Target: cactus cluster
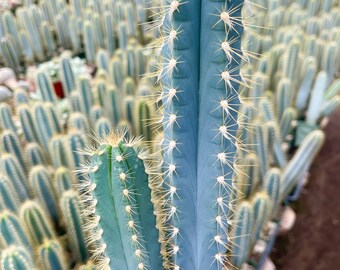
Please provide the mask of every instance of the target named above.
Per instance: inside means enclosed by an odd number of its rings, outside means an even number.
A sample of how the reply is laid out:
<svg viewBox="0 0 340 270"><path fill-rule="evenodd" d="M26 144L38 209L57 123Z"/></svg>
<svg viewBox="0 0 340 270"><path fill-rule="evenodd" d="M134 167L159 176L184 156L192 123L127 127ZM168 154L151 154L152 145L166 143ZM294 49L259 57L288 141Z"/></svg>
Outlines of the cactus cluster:
<svg viewBox="0 0 340 270"><path fill-rule="evenodd" d="M247 0L166 0L149 3L143 0L127 1L42 0L25 2L14 11L6 11L0 14L0 60L18 73L22 73L24 66L43 62L55 56L52 61L41 64L34 74L34 94L23 88L15 88L12 95L2 88L0 108L0 226L1 270L42 269L195 270L242 268L246 262L258 267L251 257L257 242L266 238L266 232L270 224L279 220L283 203L302 179L323 143L325 135L320 128L324 118L331 114L339 105L339 61L340 7L337 1L257 0L250 4ZM145 22L151 22L151 35L146 33ZM55 84L59 79L63 93L58 92ZM79 57L85 58L87 63L79 67ZM158 37L157 41L148 43L153 35ZM159 4L153 11L149 6Z"/></svg>
<svg viewBox="0 0 340 270"><path fill-rule="evenodd" d="M43 62L56 55L63 50L72 50L73 54L85 54L87 62L94 65L97 60L102 64L101 55L95 56L100 53L101 49L105 49L110 58L118 47L125 50L131 37L135 37L144 45L151 36L146 32L145 24L151 15L148 11L149 2L145 1L133 1L129 2L108 0L102 1L95 0L87 1L78 0L68 1L41 0L39 1L24 1L23 5L15 8L15 11L5 10L0 15L1 26L0 37L0 55L1 61L18 73L23 72L23 67L38 62Z"/></svg>

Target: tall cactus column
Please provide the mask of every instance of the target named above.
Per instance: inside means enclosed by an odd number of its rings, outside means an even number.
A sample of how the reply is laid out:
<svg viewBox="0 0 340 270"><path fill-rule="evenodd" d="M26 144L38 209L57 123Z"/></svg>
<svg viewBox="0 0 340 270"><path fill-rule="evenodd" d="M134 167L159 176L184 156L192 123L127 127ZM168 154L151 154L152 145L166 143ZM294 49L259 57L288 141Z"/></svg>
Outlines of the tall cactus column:
<svg viewBox="0 0 340 270"><path fill-rule="evenodd" d="M196 175L197 137L198 127L197 123L198 113L199 63L199 47L200 1L174 1L168 0L165 9L165 15L162 28L164 37L162 51L162 70L161 74L162 90L162 96L164 108L163 120L164 140L164 149L163 162L165 197L165 215L164 219L166 231L166 245L162 245L162 252L165 269L196 269Z"/></svg>
<svg viewBox="0 0 340 270"><path fill-rule="evenodd" d="M221 269L226 259L228 241L228 218L232 205L231 195L233 191L232 180L234 169L234 161L236 148L237 120L239 106L240 62L240 46L243 29L241 19L241 12L243 1L239 0L228 1L224 0L202 0L201 5L200 86L199 93L199 119L197 181L197 250L198 262L197 269Z"/></svg>
<svg viewBox="0 0 340 270"><path fill-rule="evenodd" d="M221 269L226 260L228 241L228 217L230 213L232 186L233 169L236 147L237 119L239 104L239 95L241 51L240 46L243 30L241 16L243 1L209 0L184 1L168 0L162 25L164 39L162 49L162 71L160 75L162 85L164 145L163 164L166 211L164 220L168 238L161 254L167 254L165 269Z"/></svg>

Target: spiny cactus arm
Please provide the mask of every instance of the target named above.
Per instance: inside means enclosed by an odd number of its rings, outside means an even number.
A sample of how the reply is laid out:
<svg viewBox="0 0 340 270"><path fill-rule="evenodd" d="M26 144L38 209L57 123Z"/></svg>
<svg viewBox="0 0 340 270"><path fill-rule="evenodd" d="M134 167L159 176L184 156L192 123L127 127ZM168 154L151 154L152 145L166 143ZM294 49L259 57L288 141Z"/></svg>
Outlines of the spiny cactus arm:
<svg viewBox="0 0 340 270"><path fill-rule="evenodd" d="M1 103L0 106L0 125L2 129L8 129L14 131L12 132L16 132L16 127L14 123L13 118L11 107L6 103Z"/></svg>
<svg viewBox="0 0 340 270"><path fill-rule="evenodd" d="M112 57L116 48L116 44L115 38L116 34L113 27L113 23L114 19L113 20L112 15L109 11L105 11L104 14L104 32L106 37L105 41L106 45L106 48L109 53L110 57Z"/></svg>
<svg viewBox="0 0 340 270"><path fill-rule="evenodd" d="M98 105L94 105L94 107L93 105L90 111L89 120L89 121L92 127L94 127L96 122L101 118L104 116L104 108L102 106Z"/></svg>
<svg viewBox="0 0 340 270"><path fill-rule="evenodd" d="M154 107L154 104L150 104L150 102L144 98L139 98L135 104L136 108L135 109L135 123L133 123L135 128L136 134L136 135L140 136L144 136L143 137L146 142L151 142L153 138L152 123L152 118L155 113Z"/></svg>
<svg viewBox="0 0 340 270"><path fill-rule="evenodd" d="M95 131L99 138L105 138L112 130L112 126L110 120L105 117L100 117L102 118L98 119L95 125Z"/></svg>
<svg viewBox="0 0 340 270"><path fill-rule="evenodd" d="M28 104L29 102L29 100L26 90L25 90L21 88L16 88L14 91L14 97L15 105L18 106L22 104Z"/></svg>
<svg viewBox="0 0 340 270"><path fill-rule="evenodd" d="M340 103L340 98L339 96L335 96L328 101L322 106L321 116L325 117L329 116L339 107Z"/></svg>
<svg viewBox="0 0 340 270"><path fill-rule="evenodd" d="M75 183L75 179L74 179L73 175L69 169L65 167L60 167L55 171L54 178L54 185L56 192L57 195L60 196L62 194L66 191L72 189L72 187Z"/></svg>
<svg viewBox="0 0 340 270"><path fill-rule="evenodd" d="M65 259L65 257L62 246L60 244L57 240L45 240L43 244L44 245L39 246L38 251L37 253L41 261L41 266L45 269L52 270L64 270L68 269Z"/></svg>
<svg viewBox="0 0 340 270"><path fill-rule="evenodd" d="M291 96L292 86L292 82L289 80L285 78L284 78L280 80L278 86L277 85L276 101L277 115L278 119L282 119L282 116L285 110L289 107L291 107L291 99L290 101Z"/></svg>
<svg viewBox="0 0 340 270"><path fill-rule="evenodd" d="M252 207L249 203L245 201L239 205L235 215L235 224L233 224L233 229L231 232L231 255L230 262L234 267L241 268L242 264L246 261L250 248L250 244L251 232L253 224L253 212Z"/></svg>
<svg viewBox="0 0 340 270"><path fill-rule="evenodd" d="M280 132L282 140L284 141L286 140L288 135L291 134L292 131L294 127L293 126L294 121L296 120L298 115L296 109L290 107L286 109L283 114L280 123Z"/></svg>
<svg viewBox="0 0 340 270"><path fill-rule="evenodd" d="M105 108L107 117L112 121L112 123L113 127L117 127L118 123L122 116L121 109L121 105L119 93L114 85L112 85L108 87L107 91L107 95L106 106Z"/></svg>
<svg viewBox="0 0 340 270"><path fill-rule="evenodd" d="M316 125L320 117L322 106L324 94L325 91L327 86L327 73L324 71L320 71L317 75L313 88L308 106L308 109L306 115L306 122L311 125Z"/></svg>
<svg viewBox="0 0 340 270"><path fill-rule="evenodd" d="M2 38L1 37L0 44L0 53L2 57L2 58L5 62L5 64L17 73L21 72L20 71L20 63L19 56L16 50L14 43L11 38L10 36Z"/></svg>
<svg viewBox="0 0 340 270"><path fill-rule="evenodd" d="M252 200L253 214L252 235L252 242L253 244L258 240L265 224L267 222L268 216L270 213L270 199L266 192L257 192Z"/></svg>
<svg viewBox="0 0 340 270"><path fill-rule="evenodd" d="M22 169L25 171L26 169L25 161L24 161L22 148L18 137L16 133L10 130L5 130L1 133L0 137L0 141L1 147L2 152L9 153L14 155L18 161Z"/></svg>
<svg viewBox="0 0 340 270"><path fill-rule="evenodd" d="M27 201L21 206L20 213L20 219L24 227L28 233L29 238L35 246L43 244L45 239L51 239L55 238L55 234L50 218L45 213L38 203L34 201Z"/></svg>
<svg viewBox="0 0 340 270"><path fill-rule="evenodd" d="M27 165L28 169L29 169L37 165L42 165L46 166L47 164L46 157L45 159L45 154L39 144L35 143L30 143L26 145L24 152L24 158L25 162Z"/></svg>
<svg viewBox="0 0 340 270"><path fill-rule="evenodd" d="M36 82L38 86L43 100L47 102L55 102L57 98L55 94L52 82L50 77L47 72L43 71L40 71L37 73Z"/></svg>
<svg viewBox="0 0 340 270"><path fill-rule="evenodd" d="M60 206L63 216L66 227L67 234L68 234L71 247L76 260L83 263L87 261L88 255L87 249L85 243L85 235L82 227L84 222L81 216L82 207L83 207L80 203L80 199L76 192L72 190L69 190L62 194L60 201Z"/></svg>
<svg viewBox="0 0 340 270"><path fill-rule="evenodd" d="M335 79L332 84L329 86L328 87L325 92L324 99L327 101L331 100L334 96L338 95L338 94L340 91L340 79Z"/></svg>
<svg viewBox="0 0 340 270"><path fill-rule="evenodd" d="M39 142L39 138L35 122L30 109L28 105L26 104L22 104L18 107L17 111L21 124L21 125L25 139L28 142Z"/></svg>
<svg viewBox="0 0 340 270"><path fill-rule="evenodd" d="M0 243L2 248L8 247L12 245L22 246L24 247L30 251L31 249L31 245L28 238L27 239L26 233L21 224L17 216L7 210L7 209L1 212L0 213Z"/></svg>
<svg viewBox="0 0 340 270"><path fill-rule="evenodd" d="M83 113L79 113L75 112L75 113L70 114L67 124L69 129L74 129L78 130L83 133L87 135L90 134L90 126L88 120L88 119Z"/></svg>
<svg viewBox="0 0 340 270"><path fill-rule="evenodd" d="M259 183L259 171L258 158L255 154L251 153L250 153L245 156L244 160L244 164L242 164L242 169L239 186L241 194L246 197L248 197L252 195L256 189Z"/></svg>
<svg viewBox="0 0 340 270"><path fill-rule="evenodd" d="M14 185L18 193L20 201L24 201L29 198L29 193L28 188L25 177L25 174L18 162L16 158L11 154L2 154L1 159L1 170L7 175Z"/></svg>
<svg viewBox="0 0 340 270"><path fill-rule="evenodd" d="M90 261L89 261L85 264L81 265L76 269L79 270L97 270L96 266Z"/></svg>
<svg viewBox="0 0 340 270"><path fill-rule="evenodd" d="M313 82L317 71L317 65L315 57L311 56L305 59L302 68L303 72L302 77L302 82L298 90L295 103L297 110L301 112L307 107L308 98L310 94L312 87Z"/></svg>
<svg viewBox="0 0 340 270"><path fill-rule="evenodd" d="M196 269L196 262L196 181L197 138L198 128L197 122L198 116L198 108L199 60L199 33L200 1L176 1L166 0L164 4L162 23L163 40L161 66L161 72L159 77L162 87L163 119L162 123L164 132L163 149L163 163L165 198L164 197L166 211L164 220L165 224L160 226L161 229L165 228L162 250L164 265L165 269Z"/></svg>
<svg viewBox="0 0 340 270"><path fill-rule="evenodd" d="M86 115L89 115L91 107L93 106L94 100L91 84L89 78L88 78L85 76L81 76L78 80L79 95L80 95L81 108L82 112Z"/></svg>
<svg viewBox="0 0 340 270"><path fill-rule="evenodd" d="M70 93L74 90L76 89L75 77L72 68L70 58L66 56L64 56L63 58L62 56L60 63L59 72L61 79L64 91L66 96L69 97Z"/></svg>
<svg viewBox="0 0 340 270"><path fill-rule="evenodd" d="M323 131L317 130L307 135L307 136L302 142L299 148L287 165L284 171L282 176L283 180L282 199L289 195L291 191L300 179L305 174L312 162L314 158L321 148L324 142L325 136Z"/></svg>
<svg viewBox="0 0 340 270"><path fill-rule="evenodd" d="M98 235L100 240L97 249L93 251L95 260L99 258L101 264L108 267L113 270L128 270L127 261L126 263L127 258L123 248L121 235L119 229L114 201L111 192L112 188L111 179L111 146L103 146L92 156L91 161L92 172L90 174L90 181L86 188L92 190L88 198L90 211L95 214L94 218L88 219L88 224L85 226L89 229L89 233L92 237L89 242L96 244L96 236Z"/></svg>
<svg viewBox="0 0 340 270"><path fill-rule="evenodd" d="M10 179L5 175L0 174L0 211L7 209L13 212L13 213L17 213L19 208L19 196Z"/></svg>
<svg viewBox="0 0 340 270"><path fill-rule="evenodd" d="M31 257L31 255L22 247L12 246L7 249L4 250L1 255L1 269L4 270L34 270L36 269Z"/></svg>
<svg viewBox="0 0 340 270"><path fill-rule="evenodd" d="M277 168L271 168L267 173L264 179L263 183L264 191L269 195L270 199L270 204L269 217L275 217L277 210L277 209L281 202L282 182L282 177L281 170Z"/></svg>
<svg viewBox="0 0 340 270"><path fill-rule="evenodd" d="M198 263L197 268L201 270L211 268L222 269L226 258L228 238L228 222L227 217L235 202L230 200L233 191L232 182L234 171L234 162L237 142L238 112L240 106L239 89L242 80L240 74L240 64L242 56L241 47L241 40L243 33L242 17L241 12L244 1L240 0L226 2L221 0L217 1L203 0L201 4L200 76L199 103L199 118L197 180L197 198L198 202L197 209L198 216L197 231Z"/></svg>
<svg viewBox="0 0 340 270"><path fill-rule="evenodd" d="M29 39L27 32L23 31L21 31L19 35L20 35L20 42L23 52L25 62L32 63L34 62L34 56L33 47L30 40Z"/></svg>
<svg viewBox="0 0 340 270"><path fill-rule="evenodd" d="M61 166L65 166L65 167L69 166L69 163L66 149L67 149L64 144L65 139L65 135L55 135L50 139L49 144L49 151L54 168L58 168Z"/></svg>
<svg viewBox="0 0 340 270"><path fill-rule="evenodd" d="M95 37L95 35L93 27L90 21L85 21L83 25L83 32L85 51L86 59L89 64L91 64L95 63L95 55L96 47L94 35Z"/></svg>
<svg viewBox="0 0 340 270"><path fill-rule="evenodd" d="M52 184L50 172L43 165L39 165L32 168L29 174L29 182L31 187L40 204L44 209L47 214L56 222L57 222L59 216L58 213L59 209L58 208L58 202L53 185Z"/></svg>
<svg viewBox="0 0 340 270"><path fill-rule="evenodd" d="M122 155L126 162L129 174L135 181L133 182L136 193L135 197L136 201L136 207L139 211L140 222L145 236L145 244L148 252L148 256L150 259L150 269L161 269L162 267L160 255L160 247L158 240L159 233L156 229L156 222L154 214L154 208L151 203L151 182L149 185L149 177L146 172L148 169L144 163L146 162L147 154L137 149L134 144L128 145L121 144L120 148Z"/></svg>
<svg viewBox="0 0 340 270"><path fill-rule="evenodd" d="M85 163L86 159L86 156L81 151L85 149L88 144L86 138L84 134L74 130L69 132L69 133L65 139L65 144L68 162L68 167L73 170L77 170L82 167L80 166ZM77 173L78 174L76 174L79 181L82 177L81 174Z"/></svg>
<svg viewBox="0 0 340 270"><path fill-rule="evenodd" d="M284 168L286 166L287 160L287 159L282 147L282 143L280 131L276 121L269 121L265 124L268 134L268 142L272 151L274 155L273 155L276 162L280 168Z"/></svg>
<svg viewBox="0 0 340 270"><path fill-rule="evenodd" d="M54 53L55 55L56 50L56 46L53 34L53 29L49 23L45 21L41 24L40 29L45 49L47 52L49 56L53 56Z"/></svg>
<svg viewBox="0 0 340 270"><path fill-rule="evenodd" d="M255 150L256 154L260 160L259 164L260 168L260 173L261 177L264 177L267 171L269 166L268 153L268 140L267 136L266 127L261 124L263 123L258 122L254 124L254 135L253 133L254 138Z"/></svg>

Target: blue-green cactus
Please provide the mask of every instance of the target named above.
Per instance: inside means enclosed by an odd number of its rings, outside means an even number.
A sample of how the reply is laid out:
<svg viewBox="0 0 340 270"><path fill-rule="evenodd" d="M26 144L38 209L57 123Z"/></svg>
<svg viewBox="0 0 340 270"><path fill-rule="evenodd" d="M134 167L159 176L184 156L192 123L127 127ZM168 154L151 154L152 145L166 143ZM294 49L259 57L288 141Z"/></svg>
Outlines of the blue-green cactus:
<svg viewBox="0 0 340 270"><path fill-rule="evenodd" d="M67 124L69 129L75 129L85 134L89 134L90 132L90 126L88 120L88 118L82 113L75 112L75 113L70 114Z"/></svg>
<svg viewBox="0 0 340 270"><path fill-rule="evenodd" d="M60 202L60 206L63 217L65 223L66 229L70 243L69 243L71 247L76 260L85 263L88 257L88 253L85 242L85 234L83 231L83 225L84 221L81 215L82 207L79 196L72 189L63 193Z"/></svg>
<svg viewBox="0 0 340 270"><path fill-rule="evenodd" d="M18 246L12 246L4 250L1 254L1 268L4 270L35 270L37 269L34 264L31 255L24 247Z"/></svg>
<svg viewBox="0 0 340 270"><path fill-rule="evenodd" d="M37 202L33 201L27 201L21 206L20 213L20 219L25 229L28 234L30 240L33 244L35 246L43 244L44 240L51 239L55 238L55 232L53 228L51 220Z"/></svg>
<svg viewBox="0 0 340 270"><path fill-rule="evenodd" d="M24 152L24 159L27 166L27 168L31 168L37 165L42 165L46 166L47 164L45 153L38 143L30 143L26 145Z"/></svg>
<svg viewBox="0 0 340 270"><path fill-rule="evenodd" d="M110 59L109 55L107 51L103 49L101 49L97 51L96 58L96 66L100 69L102 69L108 72L109 72L109 59Z"/></svg>
<svg viewBox="0 0 340 270"><path fill-rule="evenodd" d="M21 123L21 125L25 139L28 142L40 142L36 125L35 121L29 106L27 104L23 104L18 107L17 112L18 115Z"/></svg>
<svg viewBox="0 0 340 270"><path fill-rule="evenodd" d="M52 102L52 103L56 101L56 97L51 79L46 71L40 71L37 73L36 82L39 88L42 99L47 102Z"/></svg>
<svg viewBox="0 0 340 270"><path fill-rule="evenodd" d="M284 112L280 121L280 132L282 140L284 141L286 140L288 135L290 135L294 127L293 125L295 120L296 120L298 115L296 109L292 108L287 108Z"/></svg>
<svg viewBox="0 0 340 270"><path fill-rule="evenodd" d="M24 201L29 198L29 193L28 186L26 182L25 174L22 168L16 158L11 154L7 154L3 153L1 157L1 168L2 172L6 174L12 182L14 184L15 188L18 193L20 201Z"/></svg>
<svg viewBox="0 0 340 270"><path fill-rule="evenodd" d="M63 87L64 93L68 98L70 94L73 90L77 89L76 88L75 75L74 75L71 64L70 58L66 56L65 56L61 58L60 63L59 72Z"/></svg>
<svg viewBox="0 0 340 270"><path fill-rule="evenodd" d="M73 170L80 169L82 164L84 164L86 160L86 158L82 152L80 151L85 150L88 144L85 135L79 132L74 130L69 132L65 139L65 145L67 153L69 165L68 167ZM82 175L78 174L77 175L78 179L80 179Z"/></svg>
<svg viewBox="0 0 340 270"><path fill-rule="evenodd" d="M84 76L80 76L82 77L78 78L78 84L79 96L80 104L82 112L86 115L89 115L91 108L92 107L94 103L94 99L92 90L91 83L88 77Z"/></svg>
<svg viewBox="0 0 340 270"><path fill-rule="evenodd" d="M32 168L29 174L29 182L35 196L40 204L48 214L54 221L58 221L58 201L52 182L52 177L48 169L46 169L43 165L39 165Z"/></svg>
<svg viewBox="0 0 340 270"><path fill-rule="evenodd" d="M155 113L154 107L154 104L150 104L150 102L144 98L138 98L135 104L135 110L134 108L135 115L134 117L135 123L134 123L136 135L140 136L144 136L143 137L146 142L151 142L153 138L152 125L152 118Z"/></svg>
<svg viewBox="0 0 340 270"><path fill-rule="evenodd" d="M96 235L101 235L100 239L102 248L98 250L103 252L105 257L104 262L107 263L110 269L161 269L161 263L158 240L158 233L153 212L153 207L151 203L151 193L148 184L148 176L145 172L146 169L143 161L138 153L133 147L135 147L134 142L124 142L120 136L110 135L105 142L100 144L99 149L92 154L90 173L90 181L87 185L92 203L92 207L96 217L88 226L96 232L92 232L93 242L97 241ZM105 179L110 181L101 181Z"/></svg>
<svg viewBox="0 0 340 270"><path fill-rule="evenodd" d="M73 189L72 188L72 187L75 183L74 175L71 172L68 168L64 167L60 167L55 171L54 176L54 181L53 179L55 189L58 196L58 197L62 195L65 191Z"/></svg>
<svg viewBox="0 0 340 270"><path fill-rule="evenodd" d="M286 167L283 171L282 177L283 179L282 198L284 198L291 192L294 187L298 182L304 175L310 166L314 158L320 149L323 144L325 135L323 131L317 130L307 135L303 141L299 148L292 158L288 163Z"/></svg>
<svg viewBox="0 0 340 270"><path fill-rule="evenodd" d="M83 32L85 51L86 59L89 64L91 64L95 63L95 53L96 49L95 36L94 29L92 23L89 21L85 21L83 25Z"/></svg>
<svg viewBox="0 0 340 270"><path fill-rule="evenodd" d="M242 264L246 262L248 254L250 250L251 234L253 223L253 210L251 204L247 202L242 202L238 207L235 214L235 224L233 224L233 229L231 233L231 255L230 262L234 267L241 268Z"/></svg>
<svg viewBox="0 0 340 270"><path fill-rule="evenodd" d="M12 110L10 106L6 103L1 103L0 106L0 123L1 129L8 129L13 131L14 132L18 131L13 120Z"/></svg>
<svg viewBox="0 0 340 270"><path fill-rule="evenodd" d="M98 105L94 105L91 109L89 117L90 123L92 127L95 127L97 120L98 120L103 117L104 117L105 113L105 112L103 107Z"/></svg>
<svg viewBox="0 0 340 270"><path fill-rule="evenodd" d="M105 40L106 44L106 48L109 53L110 57L112 57L116 48L116 33L114 30L113 25L114 21L113 14L106 10L105 9L104 16L104 23L103 21L104 27L104 31L106 38Z"/></svg>
<svg viewBox="0 0 340 270"><path fill-rule="evenodd" d="M112 132L112 127L111 123L108 118L104 117L100 117L96 122L95 127L95 132L99 138L104 138Z"/></svg>
<svg viewBox="0 0 340 270"><path fill-rule="evenodd" d="M124 77L123 71L124 73L123 65L121 59L118 58L120 57L115 56L111 59L110 64L110 71L111 79L115 86L116 86L119 88L121 88L123 83Z"/></svg>
<svg viewBox="0 0 340 270"><path fill-rule="evenodd" d="M19 208L19 196L13 184L9 178L5 175L0 174L0 211L7 210L8 210L14 213L17 213Z"/></svg>
<svg viewBox="0 0 340 270"><path fill-rule="evenodd" d="M64 270L68 269L65 258L64 252L62 247L58 241L56 240L45 240L43 244L39 246L37 254L41 260L41 265L43 269Z"/></svg>
<svg viewBox="0 0 340 270"><path fill-rule="evenodd" d="M11 212L6 209L1 212L0 213L0 243L2 248L8 247L12 245L21 246L22 246L29 250L31 249L31 246L29 240L26 235L26 233L23 228L17 216Z"/></svg>
<svg viewBox="0 0 340 270"><path fill-rule="evenodd" d="M39 27L40 27L43 41L45 49L50 56L54 55L56 51L56 45L53 34L53 29L49 23L49 22L44 21Z"/></svg>
<svg viewBox="0 0 340 270"><path fill-rule="evenodd" d="M14 132L10 130L5 130L1 133L0 137L0 141L1 147L2 152L13 154L15 156L21 167L25 172L26 168L26 167L23 155L22 147L18 137L15 132Z"/></svg>
<svg viewBox="0 0 340 270"><path fill-rule="evenodd" d="M270 212L270 199L267 193L263 192L257 192L252 200L251 204L253 209L253 214L252 235L252 243L255 243L259 238L264 226L268 219Z"/></svg>
<svg viewBox="0 0 340 270"><path fill-rule="evenodd" d="M269 170L268 171L264 179L263 184L264 191L269 195L270 200L270 204L269 217L274 217L277 211L277 209L281 202L282 182L281 172L278 168L273 168Z"/></svg>
<svg viewBox="0 0 340 270"><path fill-rule="evenodd" d="M27 91L21 88L16 88L14 92L14 97L15 105L18 106L22 104L27 104L29 103L29 99L27 93Z"/></svg>
<svg viewBox="0 0 340 270"><path fill-rule="evenodd" d="M20 72L20 63L19 56L16 50L14 42L10 36L3 38L0 41L0 54L5 62L6 66L10 67L11 68L18 73Z"/></svg>
<svg viewBox="0 0 340 270"><path fill-rule="evenodd" d="M117 126L122 114L121 103L120 101L118 92L116 88L112 85L108 87L107 91L106 108L105 107L107 117L112 121L113 128Z"/></svg>

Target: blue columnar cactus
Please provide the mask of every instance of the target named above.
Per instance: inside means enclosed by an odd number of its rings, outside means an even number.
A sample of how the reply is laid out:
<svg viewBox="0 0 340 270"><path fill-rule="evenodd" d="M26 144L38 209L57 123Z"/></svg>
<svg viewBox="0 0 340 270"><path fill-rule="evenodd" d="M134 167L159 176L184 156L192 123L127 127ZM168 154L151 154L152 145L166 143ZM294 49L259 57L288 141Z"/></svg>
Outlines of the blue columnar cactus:
<svg viewBox="0 0 340 270"><path fill-rule="evenodd" d="M56 169L60 167L61 166L65 166L65 167L69 166L69 164L67 152L65 144L65 136L63 135L55 135L50 139L49 144L49 152L52 153L51 156L51 160L53 165Z"/></svg>
<svg viewBox="0 0 340 270"><path fill-rule="evenodd" d="M79 78L78 89L79 87L79 94L80 104L82 112L86 115L89 115L92 105L93 107L94 99L92 89L89 78L88 78L84 76Z"/></svg>
<svg viewBox="0 0 340 270"><path fill-rule="evenodd" d="M45 241L38 249L38 254L40 259L41 257L41 265L43 269L64 270L68 269L65 259L65 257L62 246L60 244L57 240L45 240Z"/></svg>
<svg viewBox="0 0 340 270"><path fill-rule="evenodd" d="M16 132L16 127L13 121L13 117L11 107L6 103L1 103L0 106L0 125L2 129L8 129L13 131Z"/></svg>
<svg viewBox="0 0 340 270"><path fill-rule="evenodd" d="M56 101L56 96L54 90L53 85L51 81L50 77L45 71L41 71L39 72L38 72L36 80L39 88L42 99L47 102L52 102L52 103Z"/></svg>
<svg viewBox="0 0 340 270"><path fill-rule="evenodd" d="M52 182L52 178L50 172L43 165L39 165L32 168L29 175L29 182L31 187L38 201L45 211L53 220L57 222L58 218L58 202L57 198Z"/></svg>
<svg viewBox="0 0 340 270"><path fill-rule="evenodd" d="M51 239L55 238L55 233L51 222L49 217L40 206L37 202L33 201L27 201L21 206L20 213L20 219L27 232L30 239L35 246L41 245L47 239Z"/></svg>
<svg viewBox="0 0 340 270"><path fill-rule="evenodd" d="M9 178L5 175L0 174L0 211L2 211L6 209L14 213L17 213L19 208L19 201L18 194L13 184Z"/></svg>
<svg viewBox="0 0 340 270"><path fill-rule="evenodd" d="M88 259L88 253L85 242L85 235L83 231L83 225L84 221L81 215L82 207L79 196L72 189L63 193L60 202L60 206L70 243L69 243L71 247L76 260L83 263Z"/></svg>
<svg viewBox="0 0 340 270"><path fill-rule="evenodd" d="M71 190L73 185L75 184L75 180L73 175L69 169L65 167L60 167L55 171L54 176L54 185L56 192L57 195L60 195L64 193L65 191L70 190Z"/></svg>
<svg viewBox="0 0 340 270"><path fill-rule="evenodd" d="M87 170L90 174L90 181L86 184L86 188L89 192L89 197L87 198L91 203L92 207L88 213L95 212L95 216L87 227L90 227L91 242L96 243L100 238L99 253L103 252L104 257L101 262L106 265L111 269L119 269L123 270L132 269L161 269L161 261L158 241L158 233L153 212L153 207L151 203L151 195L148 183L148 176L145 172L146 168L144 162L140 158L143 156L137 152L135 142L124 142L121 136L110 135L104 142L101 142L99 148L95 152L91 153L91 166ZM95 257L101 254L94 254Z"/></svg>
<svg viewBox="0 0 340 270"><path fill-rule="evenodd" d="M46 166L48 164L47 163L44 151L42 149L37 143L30 143L26 145L24 152L24 159L26 164L28 168L31 168L38 165L42 165Z"/></svg>
<svg viewBox="0 0 340 270"><path fill-rule="evenodd" d="M270 201L270 206L269 217L273 217L276 213L276 211L278 207L281 202L281 198L280 197L282 190L282 179L281 172L280 170L276 168L271 168L273 169L268 170L263 182L264 191L269 195Z"/></svg>
<svg viewBox="0 0 340 270"><path fill-rule="evenodd" d="M31 247L30 243L22 226L19 220L16 215L15 215L11 212L7 210L3 210L5 211L0 212L0 243L2 248L9 247L12 245L20 246L24 247L30 251Z"/></svg>
<svg viewBox="0 0 340 270"><path fill-rule="evenodd" d="M233 2L203 0L183 3L178 1L166 1L165 15L163 21L162 71L160 75L162 86L164 145L163 165L166 208L165 225L169 238L163 252L168 255L170 263L174 269L221 269L225 263L228 241L228 218L231 205L229 202L232 191L233 166L236 148L237 114L239 107L239 86L241 79L239 72L241 59L240 46L243 29L241 22L241 12L243 1L231 1ZM180 233L173 234L174 229Z"/></svg>
<svg viewBox="0 0 340 270"><path fill-rule="evenodd" d="M246 261L250 249L251 235L252 228L253 222L253 210L251 204L247 202L242 202L238 207L235 216L235 222L234 227L231 233L231 240L232 238L231 246L232 256L230 260L232 265L237 268L241 268L242 264Z"/></svg>
<svg viewBox="0 0 340 270"><path fill-rule="evenodd" d="M18 193L20 201L25 201L29 196L29 192L25 177L25 174L19 163L15 157L11 154L2 154L1 159L1 169L3 173L5 173L12 182L14 184L15 188Z"/></svg>
<svg viewBox="0 0 340 270"><path fill-rule="evenodd" d="M270 199L267 193L263 192L257 192L252 200L253 215L252 234L252 242L255 243L259 238L264 225L267 221L268 220L268 216L270 213Z"/></svg>
<svg viewBox="0 0 340 270"><path fill-rule="evenodd" d="M73 72L70 60L70 58L65 56L61 58L59 71L64 91L66 96L68 97L72 91L76 89L75 77Z"/></svg>
<svg viewBox="0 0 340 270"><path fill-rule="evenodd" d="M18 115L21 123L21 125L25 139L28 142L39 142L39 138L37 128L31 111L28 105L27 104L23 104L18 107L17 112Z"/></svg>
<svg viewBox="0 0 340 270"><path fill-rule="evenodd" d="M12 246L2 251L1 257L1 268L4 270L34 270L36 269L31 256L28 251L24 249L26 248L16 246Z"/></svg>

